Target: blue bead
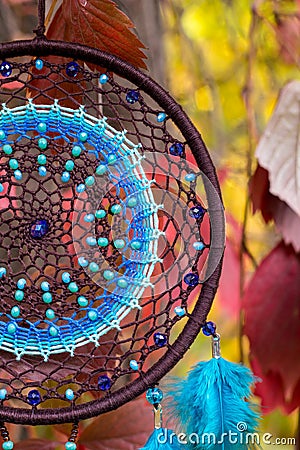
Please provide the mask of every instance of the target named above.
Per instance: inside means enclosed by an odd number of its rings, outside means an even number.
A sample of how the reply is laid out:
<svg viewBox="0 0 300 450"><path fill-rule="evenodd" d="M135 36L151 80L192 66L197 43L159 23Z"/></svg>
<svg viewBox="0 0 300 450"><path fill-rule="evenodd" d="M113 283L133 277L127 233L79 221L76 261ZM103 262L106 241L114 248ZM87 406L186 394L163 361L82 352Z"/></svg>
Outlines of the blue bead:
<svg viewBox="0 0 300 450"><path fill-rule="evenodd" d="M194 273L190 273L184 276L184 282L188 285L193 287L197 285L199 282L199 278L198 274Z"/></svg>
<svg viewBox="0 0 300 450"><path fill-rule="evenodd" d="M96 238L92 237L93 236L88 236L86 239L86 243L90 246L95 246L97 245L97 241Z"/></svg>
<svg viewBox="0 0 300 450"><path fill-rule="evenodd" d="M52 325L49 329L49 333L51 336L56 337L58 335L58 331L57 328L56 328L53 326Z"/></svg>
<svg viewBox="0 0 300 450"><path fill-rule="evenodd" d="M190 216L198 220L204 219L203 218L203 217L206 212L206 211L200 204L191 208L190 207L189 214Z"/></svg>
<svg viewBox="0 0 300 450"><path fill-rule="evenodd" d="M166 114L163 112L161 112L157 114L157 122L160 123L164 122L166 118Z"/></svg>
<svg viewBox="0 0 300 450"><path fill-rule="evenodd" d="M167 343L167 336L159 332L158 332L154 334L154 341L156 346L158 347L162 347L166 345Z"/></svg>
<svg viewBox="0 0 300 450"><path fill-rule="evenodd" d="M93 262L92 261L89 265L89 270L94 273L98 272L99 270L99 265L97 263Z"/></svg>
<svg viewBox="0 0 300 450"><path fill-rule="evenodd" d="M174 308L174 311L177 316L182 317L185 315L185 311L184 308L183 308L179 306L178 306Z"/></svg>
<svg viewBox="0 0 300 450"><path fill-rule="evenodd" d="M79 257L78 260L78 264L82 267L86 267L90 264L89 263L87 259L83 257Z"/></svg>
<svg viewBox="0 0 300 450"><path fill-rule="evenodd" d="M3 388L1 389L0 390L0 399L3 400L6 398L7 394L7 390Z"/></svg>
<svg viewBox="0 0 300 450"><path fill-rule="evenodd" d="M4 77L9 77L12 73L12 65L6 61L3 61L0 66L0 74Z"/></svg>
<svg viewBox="0 0 300 450"><path fill-rule="evenodd" d="M15 170L14 173L14 178L19 181L22 180L23 176L21 171L19 170Z"/></svg>
<svg viewBox="0 0 300 450"><path fill-rule="evenodd" d="M90 310L88 313L88 317L91 321L95 321L98 317L98 312L95 310Z"/></svg>
<svg viewBox="0 0 300 450"><path fill-rule="evenodd" d="M68 171L64 171L61 176L62 183L63 181L64 183L69 181L70 179L70 173Z"/></svg>
<svg viewBox="0 0 300 450"><path fill-rule="evenodd" d="M36 59L35 64L36 69L38 70L42 70L44 65L44 64L43 60L39 59Z"/></svg>
<svg viewBox="0 0 300 450"><path fill-rule="evenodd" d="M71 401L74 400L75 396L73 390L69 388L69 389L66 390L65 395L66 398Z"/></svg>
<svg viewBox="0 0 300 450"><path fill-rule="evenodd" d="M204 335L209 336L214 335L216 331L216 324L213 322L209 321L202 327L202 331Z"/></svg>
<svg viewBox="0 0 300 450"><path fill-rule="evenodd" d="M33 406L35 406L41 403L41 396L38 390L33 390L29 392L27 398L29 404Z"/></svg>
<svg viewBox="0 0 300 450"><path fill-rule="evenodd" d="M108 83L107 82L109 78L107 74L101 74L99 78L99 83L102 84Z"/></svg>
<svg viewBox="0 0 300 450"><path fill-rule="evenodd" d="M14 447L14 443L12 441L8 440L8 441L3 442L2 447L3 450L12 450Z"/></svg>
<svg viewBox="0 0 300 450"><path fill-rule="evenodd" d="M20 301L20 302L23 301L24 298L24 294L23 290L16 290L15 295L14 293L15 300Z"/></svg>
<svg viewBox="0 0 300 450"><path fill-rule="evenodd" d="M84 184L80 184L76 187L76 191L79 193L80 193L84 192L86 188Z"/></svg>
<svg viewBox="0 0 300 450"><path fill-rule="evenodd" d="M65 446L65 450L76 450L77 446L75 442L67 441L69 442L66 442Z"/></svg>
<svg viewBox="0 0 300 450"><path fill-rule="evenodd" d="M39 220L37 220L31 224L30 230L30 234L32 238L36 239L40 239L46 235L48 233L49 229L49 225L47 220L43 219Z"/></svg>
<svg viewBox="0 0 300 450"><path fill-rule="evenodd" d="M7 332L10 334L14 334L16 331L16 325L13 323L9 323L7 326Z"/></svg>
<svg viewBox="0 0 300 450"><path fill-rule="evenodd" d="M6 268L2 267L0 267L0 279L5 276L7 272Z"/></svg>
<svg viewBox="0 0 300 450"><path fill-rule="evenodd" d="M127 93L126 97L126 101L131 104L133 104L137 102L139 100L140 96L139 92L135 90L129 90Z"/></svg>
<svg viewBox="0 0 300 450"><path fill-rule="evenodd" d="M135 360L131 360L129 364L131 369L137 371L139 369L139 365L137 361Z"/></svg>
<svg viewBox="0 0 300 450"><path fill-rule="evenodd" d="M163 393L160 388L155 387L153 388L149 388L146 393L146 398L149 403L153 405L159 404L162 401L163 397Z"/></svg>
<svg viewBox="0 0 300 450"><path fill-rule="evenodd" d="M191 182L195 181L196 177L197 176L193 173L188 173L190 174L186 174L184 178L186 180L184 181Z"/></svg>
<svg viewBox="0 0 300 450"><path fill-rule="evenodd" d="M2 183L0 183L0 192L1 194L4 190L4 187Z"/></svg>
<svg viewBox="0 0 300 450"><path fill-rule="evenodd" d="M21 278L17 281L17 285L18 289L22 289L21 290L25 288L26 284L26 279L22 278Z"/></svg>
<svg viewBox="0 0 300 450"><path fill-rule="evenodd" d="M43 281L40 286L42 291L47 292L50 290L50 286L49 282L45 281Z"/></svg>
<svg viewBox="0 0 300 450"><path fill-rule="evenodd" d="M96 217L92 214L86 214L84 217L84 221L88 223L91 222L93 222L95 218Z"/></svg>
<svg viewBox="0 0 300 450"><path fill-rule="evenodd" d="M45 292L42 296L43 302L47 304L52 303L52 294L49 292Z"/></svg>
<svg viewBox="0 0 300 450"><path fill-rule="evenodd" d="M110 378L106 375L100 375L98 379L98 387L101 391L105 391L110 389L112 383Z"/></svg>
<svg viewBox="0 0 300 450"><path fill-rule="evenodd" d="M169 150L170 154L174 156L181 156L183 154L184 146L183 144L179 142L174 142L176 143L172 144Z"/></svg>
<svg viewBox="0 0 300 450"><path fill-rule="evenodd" d="M69 273L67 272L63 272L62 277L62 281L67 284L70 283L71 279L71 277Z"/></svg>
<svg viewBox="0 0 300 450"><path fill-rule="evenodd" d="M41 177L45 177L47 174L47 170L45 166L40 166L38 170L39 174Z"/></svg>
<svg viewBox="0 0 300 450"><path fill-rule="evenodd" d="M6 139L6 135L5 131L1 130L0 131L0 140L2 141Z"/></svg>
<svg viewBox="0 0 300 450"><path fill-rule="evenodd" d="M204 243L200 241L196 241L198 242L194 242L193 245L194 249L198 251L200 251L204 250L205 246L206 247Z"/></svg>
<svg viewBox="0 0 300 450"><path fill-rule="evenodd" d="M79 71L79 64L74 61L69 63L68 63L66 67L66 73L68 76L73 78L77 76Z"/></svg>

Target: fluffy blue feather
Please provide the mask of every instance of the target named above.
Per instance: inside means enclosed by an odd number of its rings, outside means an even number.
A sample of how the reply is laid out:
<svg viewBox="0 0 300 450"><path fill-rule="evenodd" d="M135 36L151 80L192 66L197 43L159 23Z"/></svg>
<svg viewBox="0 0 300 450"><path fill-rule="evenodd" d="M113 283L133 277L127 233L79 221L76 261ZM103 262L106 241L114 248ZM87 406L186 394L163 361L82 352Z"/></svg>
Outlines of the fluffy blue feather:
<svg viewBox="0 0 300 450"><path fill-rule="evenodd" d="M241 365L229 362L222 358L217 359L213 358L207 362L201 362L193 368L186 379L174 382L168 387L169 406L175 419L179 419L188 436L194 433L198 434L199 442L192 446L193 449L202 450L246 450L256 446L248 443L246 437L247 433L254 433L258 424L259 415L247 400L251 394L251 387L255 382L255 378L249 369ZM237 442L233 442L236 438Z"/></svg>
<svg viewBox="0 0 300 450"><path fill-rule="evenodd" d="M172 431L165 428L161 428L159 429L155 429L145 445L141 450L181 450L183 449L182 445L178 443L177 435Z"/></svg>

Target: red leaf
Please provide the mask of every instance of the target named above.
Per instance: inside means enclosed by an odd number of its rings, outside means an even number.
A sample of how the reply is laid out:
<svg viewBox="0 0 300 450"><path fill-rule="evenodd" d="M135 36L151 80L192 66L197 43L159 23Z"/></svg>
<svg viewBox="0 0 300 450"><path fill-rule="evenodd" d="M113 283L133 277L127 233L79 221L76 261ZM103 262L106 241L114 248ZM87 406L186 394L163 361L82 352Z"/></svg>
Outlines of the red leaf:
<svg viewBox="0 0 300 450"><path fill-rule="evenodd" d="M135 450L143 445L153 430L153 415L150 406L146 405L144 399L139 399L128 403L115 411L109 412L94 420L83 432L80 437L79 442L91 450Z"/></svg>
<svg viewBox="0 0 300 450"><path fill-rule="evenodd" d="M286 247L282 241L263 261L257 270L247 289L243 302L245 313L245 324L244 331L250 342L250 357L253 368L259 376L263 379L263 383L257 389L262 398L263 406L271 410L279 405L288 412L300 405L300 361L298 357L300 350L300 257L296 254L291 246ZM269 394L276 385L280 391L273 396Z"/></svg>
<svg viewBox="0 0 300 450"><path fill-rule="evenodd" d="M71 42L76 42L96 48L111 53L132 64L137 67L147 69L144 59L147 57L141 50L144 46L131 29L135 26L124 13L119 10L114 2L110 0L64 0L62 6L58 9L46 35L50 39L65 40Z"/></svg>
<svg viewBox="0 0 300 450"><path fill-rule="evenodd" d="M55 450L59 444L60 443L52 441L41 439L30 439L20 442L19 442L14 446L14 450Z"/></svg>

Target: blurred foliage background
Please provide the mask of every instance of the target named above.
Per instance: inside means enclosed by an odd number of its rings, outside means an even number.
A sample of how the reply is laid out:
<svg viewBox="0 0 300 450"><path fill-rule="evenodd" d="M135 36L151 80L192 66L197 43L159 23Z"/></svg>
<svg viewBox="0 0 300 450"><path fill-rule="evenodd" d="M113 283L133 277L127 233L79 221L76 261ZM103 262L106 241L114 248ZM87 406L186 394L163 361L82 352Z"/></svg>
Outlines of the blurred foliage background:
<svg viewBox="0 0 300 450"><path fill-rule="evenodd" d="M295 0L121 0L118 4L136 24L137 32L148 48L150 74L165 86L188 113L201 132L220 174L228 222L227 233L231 243L231 252L219 294L210 318L218 323L222 337L224 357L234 361L247 360L248 343L241 335L240 299L245 285L259 263L279 239L272 225L266 226L259 214L252 215L248 192L248 181L256 166L254 155L256 145L271 114L280 90L288 80L299 78L300 50L300 3ZM29 36L35 23L36 2L25 0L0 0L0 37L2 41ZM284 438L295 437L297 428L297 413L286 416L278 410L263 417L261 428L262 432L272 433L274 437ZM210 358L210 342L200 335L185 358L175 369L176 374L185 375L189 367L201 359ZM51 438L51 429L38 426L35 436ZM18 427L17 441L33 435L33 431ZM286 444L275 448L294 448Z"/></svg>

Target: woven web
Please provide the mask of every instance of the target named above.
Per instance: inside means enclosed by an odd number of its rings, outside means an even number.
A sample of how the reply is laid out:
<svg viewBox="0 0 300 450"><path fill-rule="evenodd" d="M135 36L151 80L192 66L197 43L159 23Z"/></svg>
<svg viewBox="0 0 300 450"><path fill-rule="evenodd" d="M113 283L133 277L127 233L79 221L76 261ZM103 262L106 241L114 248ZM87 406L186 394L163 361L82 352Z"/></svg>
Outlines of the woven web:
<svg viewBox="0 0 300 450"><path fill-rule="evenodd" d="M200 281L209 276L207 262L211 240L211 232L202 178L191 153L179 130L164 113L154 100L130 83L110 73L99 83L99 73L80 66L75 77L67 76L66 63L56 64L45 60L43 70L36 70L34 60L9 60L13 74L0 80L2 108L0 120L0 277L0 388L8 390L2 405L18 408L62 408L84 403L109 395L146 372L172 344L193 309L201 287L200 283L190 286L183 280L186 274L198 274ZM27 395L34 389L39 391L41 399L38 405L31 406ZM191 208L203 208L199 218L191 213ZM72 399L66 399L66 389L71 389L74 394ZM26 280L26 286L17 287L19 279ZM75 146L78 154L72 153Z"/></svg>

